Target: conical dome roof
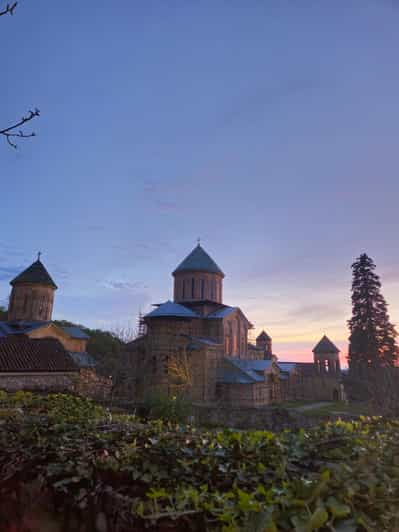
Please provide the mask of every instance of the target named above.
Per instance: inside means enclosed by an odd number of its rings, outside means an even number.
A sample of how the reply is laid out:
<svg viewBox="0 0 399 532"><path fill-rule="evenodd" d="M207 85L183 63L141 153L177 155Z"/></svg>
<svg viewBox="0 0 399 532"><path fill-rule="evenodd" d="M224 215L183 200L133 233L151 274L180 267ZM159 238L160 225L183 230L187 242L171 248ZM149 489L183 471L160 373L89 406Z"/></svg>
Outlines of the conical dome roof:
<svg viewBox="0 0 399 532"><path fill-rule="evenodd" d="M212 258L207 254L199 243L188 256L180 263L178 267L174 270L173 275L177 273L184 272L196 272L194 271L212 273L218 274L224 277L224 273L222 271Z"/></svg>
<svg viewBox="0 0 399 532"><path fill-rule="evenodd" d="M313 353L319 354L338 353L340 352L338 348L331 341L325 334L322 338L314 348Z"/></svg>
<svg viewBox="0 0 399 532"><path fill-rule="evenodd" d="M10 283L12 286L20 284L37 284L50 286L55 289L57 289L57 286L40 260L39 259L33 263L26 269L12 280Z"/></svg>

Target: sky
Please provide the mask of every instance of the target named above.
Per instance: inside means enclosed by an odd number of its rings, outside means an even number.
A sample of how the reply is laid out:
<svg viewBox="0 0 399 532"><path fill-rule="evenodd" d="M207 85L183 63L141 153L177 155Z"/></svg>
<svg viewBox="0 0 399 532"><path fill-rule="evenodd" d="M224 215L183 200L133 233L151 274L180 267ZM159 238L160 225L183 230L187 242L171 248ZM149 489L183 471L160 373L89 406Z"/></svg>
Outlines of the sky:
<svg viewBox="0 0 399 532"><path fill-rule="evenodd" d="M224 303L240 307L254 325L253 337L264 328L273 338L274 351L282 360L311 360L311 349L325 333L346 353L350 310L351 262L364 251L375 260L393 323L399 323L399 294L398 197L399 71L397 62L399 45L399 3L395 0L266 0L162 0L76 1L20 0L13 16L0 17L2 44L2 82L0 86L0 129L9 125L33 107L40 108L41 116L25 126L25 132L36 131L37 137L20 141L15 151L0 137L1 230L0 235L0 301L7 302L10 279L36 259L37 251L58 286L53 317L106 329L135 326L138 313L151 310L151 305L172 298L172 271L201 238L202 245L225 272Z"/></svg>

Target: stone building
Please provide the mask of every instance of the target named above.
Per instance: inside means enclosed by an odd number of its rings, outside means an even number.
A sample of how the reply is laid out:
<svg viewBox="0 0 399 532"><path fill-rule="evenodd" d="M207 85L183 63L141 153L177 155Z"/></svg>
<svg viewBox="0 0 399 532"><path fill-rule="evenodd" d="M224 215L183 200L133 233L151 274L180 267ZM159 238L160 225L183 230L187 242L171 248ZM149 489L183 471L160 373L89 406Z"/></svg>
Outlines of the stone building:
<svg viewBox="0 0 399 532"><path fill-rule="evenodd" d="M62 327L52 321L54 296L57 286L39 258L10 282L11 288L7 321L0 322L0 389L9 389L72 390L89 394L94 390L106 390L106 383L95 373L95 361L87 352L88 335L77 327Z"/></svg>
<svg viewBox="0 0 399 532"><path fill-rule="evenodd" d="M248 332L253 326L239 307L226 305L223 301L223 291L224 273L199 243L173 272L174 286L174 299L158 305L144 317L146 332L127 345L126 359L131 377L129 393L135 401L140 402L153 392L173 394L179 391L189 391L193 400L209 403L217 402L246 406L260 406L287 399L303 398L320 399L332 399L340 394L340 374L338 350L325 336L314 349L314 363L279 362L272 352L272 338L264 331L258 336L255 345L248 342Z"/></svg>

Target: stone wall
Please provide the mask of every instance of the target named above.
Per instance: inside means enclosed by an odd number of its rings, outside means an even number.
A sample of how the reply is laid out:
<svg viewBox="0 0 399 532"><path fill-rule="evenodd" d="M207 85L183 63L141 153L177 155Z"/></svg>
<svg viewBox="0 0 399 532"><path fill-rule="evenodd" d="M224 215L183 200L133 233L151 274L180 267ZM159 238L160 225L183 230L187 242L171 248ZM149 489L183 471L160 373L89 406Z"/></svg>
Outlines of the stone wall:
<svg viewBox="0 0 399 532"><path fill-rule="evenodd" d="M50 373L32 374L4 374L0 374L0 389L12 392L20 390L41 391L74 391L77 374Z"/></svg>
<svg viewBox="0 0 399 532"><path fill-rule="evenodd" d="M45 286L34 284L28 284L20 285L18 284L12 288L8 313L8 320L49 321L51 321L54 298L54 288L49 286Z"/></svg>
<svg viewBox="0 0 399 532"><path fill-rule="evenodd" d="M322 422L326 418L307 417L297 412L292 413L285 409L277 406L272 406L260 408L236 407L217 405L203 405L197 404L194 408L194 423L201 426L224 427L246 430L248 429L278 431L286 429L297 429L309 427Z"/></svg>

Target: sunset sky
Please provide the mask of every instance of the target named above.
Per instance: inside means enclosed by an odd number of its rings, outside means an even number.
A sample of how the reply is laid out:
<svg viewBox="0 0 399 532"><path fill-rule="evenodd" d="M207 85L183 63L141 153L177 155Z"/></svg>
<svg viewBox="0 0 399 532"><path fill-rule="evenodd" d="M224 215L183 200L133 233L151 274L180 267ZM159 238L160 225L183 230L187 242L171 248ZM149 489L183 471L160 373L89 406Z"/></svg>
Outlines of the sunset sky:
<svg viewBox="0 0 399 532"><path fill-rule="evenodd" d="M274 340L274 350L281 359L309 360L313 346L325 332L345 353L350 305L351 262L364 251L375 259L393 322L399 323L398 167L399 113L399 5L393 0L296 1L292 0L207 1L95 0L61 2L20 0L13 17L0 17L2 44L2 82L0 86L0 130L37 106L43 115L25 128L36 131L37 137L21 142L15 151L0 138L1 233L0 238L0 301L6 302L10 279L34 260L41 249L44 263L58 285L54 317L107 329L135 324L138 312L172 297L172 270L193 249L199 236L203 246L225 272L225 303L240 307L255 326L255 334L264 327Z"/></svg>

